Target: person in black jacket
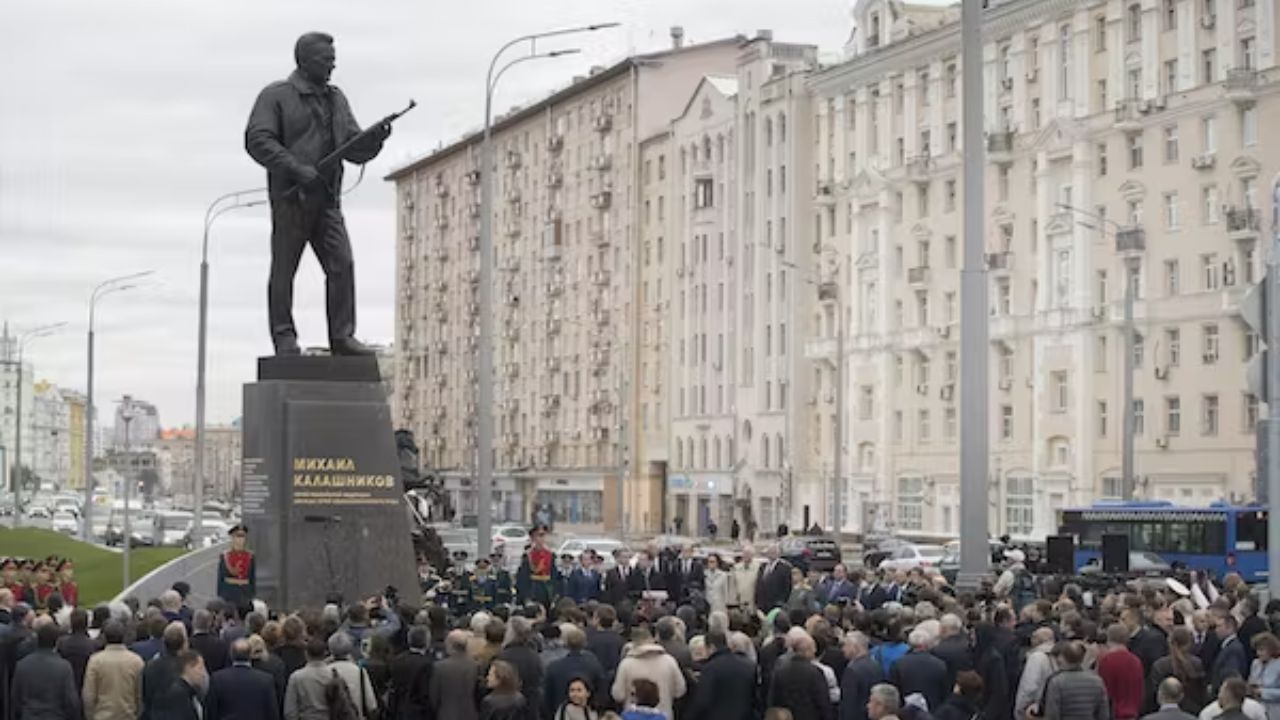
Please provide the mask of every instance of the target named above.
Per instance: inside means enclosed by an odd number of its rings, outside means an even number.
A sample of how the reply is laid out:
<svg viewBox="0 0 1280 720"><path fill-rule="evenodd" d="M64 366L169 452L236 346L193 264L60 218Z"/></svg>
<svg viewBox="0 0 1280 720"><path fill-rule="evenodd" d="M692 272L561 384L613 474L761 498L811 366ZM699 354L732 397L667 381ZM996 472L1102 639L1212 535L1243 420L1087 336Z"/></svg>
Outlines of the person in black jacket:
<svg viewBox="0 0 1280 720"><path fill-rule="evenodd" d="M201 654L192 650L182 650L171 660L177 672L176 679L152 701L148 703L147 716L155 720L203 720L208 716L204 709L201 695L210 683Z"/></svg>
<svg viewBox="0 0 1280 720"><path fill-rule="evenodd" d="M824 675L815 664L816 645L807 633L796 638L792 656L788 659L780 662L774 670L769 688L768 706L784 708L790 711L794 718L808 720L835 720L835 714Z"/></svg>
<svg viewBox="0 0 1280 720"><path fill-rule="evenodd" d="M83 688L85 672L90 656L96 651L96 644L88 634L89 615L83 608L75 608L70 615L71 633L59 639L57 646L57 653L70 663L74 671L77 693Z"/></svg>
<svg viewBox="0 0 1280 720"><path fill-rule="evenodd" d="M687 717L703 720L751 720L755 715L755 668L749 660L730 651L725 633L717 630L707 633L705 640L712 654L706 661L699 677L697 689Z"/></svg>
<svg viewBox="0 0 1280 720"><path fill-rule="evenodd" d="M642 553L637 556L637 567L627 575L627 585L628 595L634 600L641 598L644 591L668 590L667 580L663 573L654 567L652 556L647 553Z"/></svg>
<svg viewBox="0 0 1280 720"><path fill-rule="evenodd" d="M80 695L76 688L72 666L54 651L61 631L52 620L47 619L36 628L36 650L17 663L12 683L11 718L42 718L66 720L78 720L81 716Z"/></svg>
<svg viewBox="0 0 1280 720"><path fill-rule="evenodd" d="M497 658L510 664L517 670L520 680L520 690L526 700L526 706L536 713L542 706L541 696L544 682L542 662L538 652L533 646L533 630L530 621L523 617L518 616L510 618L505 646Z"/></svg>
<svg viewBox="0 0 1280 720"><path fill-rule="evenodd" d="M280 704L277 698L276 684L269 672L252 668L250 642L244 638L232 643L230 647L231 666L213 673L209 680L209 688L204 698L205 720L277 720L281 717Z"/></svg>
<svg viewBox="0 0 1280 720"><path fill-rule="evenodd" d="M387 716L389 720L416 720L425 716L429 708L429 688L434 659L429 653L430 635L426 627L414 626L409 631L407 638L409 646L408 650L394 658L390 667L390 683L388 697Z"/></svg>
<svg viewBox="0 0 1280 720"><path fill-rule="evenodd" d="M201 609L193 615L193 633L190 639L190 647L202 655L207 671L212 673L229 666L229 657L227 644L212 629L214 617L210 611Z"/></svg>
<svg viewBox="0 0 1280 720"><path fill-rule="evenodd" d="M909 652L897 660L890 668L889 679L898 689L903 698L918 693L924 697L930 710L939 707L948 693L946 663L929 652L930 636L927 631L917 628L908 635Z"/></svg>
<svg viewBox="0 0 1280 720"><path fill-rule="evenodd" d="M614 607L600 604L594 612L593 626L586 631L586 647L600 662L604 671L607 683L611 683L621 658L626 643L617 628L617 613Z"/></svg>
<svg viewBox="0 0 1280 720"><path fill-rule="evenodd" d="M1250 662L1255 659L1252 643L1253 638L1261 633L1270 632L1266 620L1259 616L1259 604L1257 599L1250 594L1242 600L1240 604L1244 617L1238 631L1238 636Z"/></svg>
<svg viewBox="0 0 1280 720"><path fill-rule="evenodd" d="M1221 643L1210 671L1210 681L1215 695L1226 680L1234 676L1244 678L1249 675L1249 665L1243 644L1237 636L1238 622L1230 612L1217 614L1214 620L1215 631Z"/></svg>
<svg viewBox="0 0 1280 720"><path fill-rule="evenodd" d="M1167 639L1163 630L1157 626L1146 623L1140 610L1131 607L1124 610L1120 619L1130 632L1130 638L1127 648L1141 660L1143 666L1144 676L1148 676L1155 661L1167 654Z"/></svg>
<svg viewBox="0 0 1280 720"><path fill-rule="evenodd" d="M868 720L867 709L871 688L885 681L882 667L869 654L869 643L867 637L859 632L851 632L844 637L843 648L847 661L845 668L840 677L841 696L839 706L839 720Z"/></svg>
<svg viewBox="0 0 1280 720"><path fill-rule="evenodd" d="M779 548L775 545L771 545L765 549L766 562L760 568L756 586L756 606L759 611L766 613L775 608L783 606L789 598L792 589L791 566L786 560L779 559Z"/></svg>
<svg viewBox="0 0 1280 720"><path fill-rule="evenodd" d="M575 625L568 623L560 625L560 637L569 651L564 657L550 663L545 670L543 709L548 716L561 706L567 696L569 684L576 678L586 682L588 690L592 697L598 697L605 687L605 671L599 660L591 653L585 650L587 638L585 633Z"/></svg>
<svg viewBox="0 0 1280 720"><path fill-rule="evenodd" d="M623 548L618 548L613 551L615 566L604 574L603 585L602 602L617 607L620 603L629 598L628 587L628 582L632 569L629 564L631 555Z"/></svg>
<svg viewBox="0 0 1280 720"><path fill-rule="evenodd" d="M959 672L973 669L974 658L969 636L965 630L962 620L957 615L948 613L940 618L940 640L932 650L933 654L943 660L947 667L947 688L952 687Z"/></svg>
<svg viewBox="0 0 1280 720"><path fill-rule="evenodd" d="M994 720L985 714L981 702L984 691L983 677L970 669L958 673L953 693L945 701L942 706L931 713L935 720Z"/></svg>
<svg viewBox="0 0 1280 720"><path fill-rule="evenodd" d="M179 663L179 655L187 649L185 629L179 622L174 622L164 629L162 636L163 648L159 654L147 662L143 671L142 680L143 709L142 720L159 720L149 712L170 689L181 674L184 668ZM207 674L201 657L200 670Z"/></svg>
<svg viewBox="0 0 1280 720"><path fill-rule="evenodd" d="M702 561L693 556L693 545L687 545L682 548L680 558L671 564L671 572L669 582L669 587L673 600L681 604L690 602L695 594L702 595L705 591L705 571Z"/></svg>
<svg viewBox="0 0 1280 720"><path fill-rule="evenodd" d="M995 626L991 623L983 621L975 625L974 661L973 666L979 676L979 699L985 720L1011 720L1013 712L1013 695L1007 682L1008 673L1003 655L997 645L999 637ZM967 699L966 690L957 681L953 684L960 695Z"/></svg>

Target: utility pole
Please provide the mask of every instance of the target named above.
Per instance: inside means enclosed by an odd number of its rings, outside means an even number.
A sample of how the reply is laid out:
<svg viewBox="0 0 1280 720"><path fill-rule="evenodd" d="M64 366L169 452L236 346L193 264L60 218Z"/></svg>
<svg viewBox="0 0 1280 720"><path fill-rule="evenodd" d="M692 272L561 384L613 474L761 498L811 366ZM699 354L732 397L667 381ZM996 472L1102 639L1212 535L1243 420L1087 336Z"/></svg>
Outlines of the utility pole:
<svg viewBox="0 0 1280 720"><path fill-rule="evenodd" d="M125 472L123 476L124 513L123 530L123 537L122 592L130 586L130 561L132 537L131 528L130 501L132 486L137 480L133 473L134 463L130 438L130 427L134 417L134 411L131 397L126 395L121 401L121 411L120 418L124 425L124 449L126 461Z"/></svg>
<svg viewBox="0 0 1280 720"><path fill-rule="evenodd" d="M987 543L988 523L989 377L988 276L986 265L984 226L984 191L986 158L983 118L983 42L981 25L985 0L963 0L961 33L962 49L963 198L964 260L961 276L961 421L960 425L961 525L960 569L956 586L965 590L978 589L988 570L989 554Z"/></svg>
<svg viewBox="0 0 1280 720"><path fill-rule="evenodd" d="M1122 490L1125 501L1134 499L1136 485L1135 466L1135 451L1136 417L1134 402L1136 331L1134 323L1134 306L1138 271L1140 267L1140 259L1136 254L1130 253L1124 257L1125 277L1124 314L1123 407L1122 460Z"/></svg>
<svg viewBox="0 0 1280 720"><path fill-rule="evenodd" d="M1280 174L1273 180L1272 197L1271 247L1267 263L1268 269L1265 281L1265 314L1266 337L1265 366L1267 414L1264 453L1268 503L1271 499L1280 501ZM1280 597L1280 520L1273 509L1268 516L1268 587L1272 597Z"/></svg>

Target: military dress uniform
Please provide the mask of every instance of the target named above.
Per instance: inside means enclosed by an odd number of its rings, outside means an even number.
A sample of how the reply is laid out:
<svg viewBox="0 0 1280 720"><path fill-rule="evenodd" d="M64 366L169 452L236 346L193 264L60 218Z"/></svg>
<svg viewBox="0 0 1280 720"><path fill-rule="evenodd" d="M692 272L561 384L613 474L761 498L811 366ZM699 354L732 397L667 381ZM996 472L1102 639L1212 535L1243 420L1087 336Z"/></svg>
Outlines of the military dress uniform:
<svg viewBox="0 0 1280 720"><path fill-rule="evenodd" d="M478 564L477 571L471 574L468 581L470 591L468 607L468 611L473 613L479 611L492 611L496 606L498 590L498 580L487 567L490 563L482 558Z"/></svg>
<svg viewBox="0 0 1280 720"><path fill-rule="evenodd" d="M557 600L557 588L561 585L560 574L553 552L545 547L536 544L524 554L517 575L517 589L520 602L536 602L549 609Z"/></svg>
<svg viewBox="0 0 1280 720"><path fill-rule="evenodd" d="M248 604L256 597L256 564L253 552L246 549L231 549L220 555L217 579L217 588L218 596L238 607ZM229 535L248 532L243 525L238 525L230 530Z"/></svg>

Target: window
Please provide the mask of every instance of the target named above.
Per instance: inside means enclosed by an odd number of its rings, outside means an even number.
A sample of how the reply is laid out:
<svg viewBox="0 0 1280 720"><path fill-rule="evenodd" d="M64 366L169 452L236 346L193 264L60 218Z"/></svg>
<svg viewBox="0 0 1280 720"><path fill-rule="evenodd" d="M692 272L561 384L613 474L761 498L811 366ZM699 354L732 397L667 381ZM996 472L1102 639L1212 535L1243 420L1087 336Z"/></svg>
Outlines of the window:
<svg viewBox="0 0 1280 720"><path fill-rule="evenodd" d="M1242 432L1247 433L1254 432L1259 420L1259 405L1258 396L1245 392L1242 405L1243 409L1242 428Z"/></svg>
<svg viewBox="0 0 1280 720"><path fill-rule="evenodd" d="M1176 328L1167 328L1165 331L1165 337L1167 357L1166 357L1168 366L1172 367L1176 367L1180 366L1180 329Z"/></svg>
<svg viewBox="0 0 1280 720"><path fill-rule="evenodd" d="M1006 481L1006 532L1011 535L1020 536L1030 536L1034 531L1034 492L1033 481L1030 476L1009 476Z"/></svg>
<svg viewBox="0 0 1280 720"><path fill-rule="evenodd" d="M1095 51L1100 52L1105 51L1107 47L1107 21L1105 15L1099 15L1094 20L1094 37Z"/></svg>
<svg viewBox="0 0 1280 720"><path fill-rule="evenodd" d="M1096 285L1097 303L1105 305L1108 301L1108 280L1106 270L1098 270L1096 273Z"/></svg>
<svg viewBox="0 0 1280 720"><path fill-rule="evenodd" d="M1219 222L1220 204L1218 190L1216 185L1208 185L1203 187L1201 192L1203 220L1204 224L1214 224Z"/></svg>
<svg viewBox="0 0 1280 720"><path fill-rule="evenodd" d="M1108 337L1104 334L1095 335L1094 342L1094 366L1095 372L1106 372L1108 364Z"/></svg>
<svg viewBox="0 0 1280 720"><path fill-rule="evenodd" d="M695 179L694 198L694 207L698 209L709 208L713 206L713 194L714 184L711 179Z"/></svg>
<svg viewBox="0 0 1280 720"><path fill-rule="evenodd" d="M1165 291L1166 296L1172 297L1180 294L1180 277L1179 262L1176 258L1164 261Z"/></svg>
<svg viewBox="0 0 1280 720"><path fill-rule="evenodd" d="M1012 405L1006 404L1000 406L1000 436L1002 441L1009 441L1013 439L1014 430L1013 411Z"/></svg>
<svg viewBox="0 0 1280 720"><path fill-rule="evenodd" d="M1126 13L1126 21L1127 41L1131 43L1137 42L1141 40L1142 30L1142 10L1140 4L1136 3L1128 7Z"/></svg>
<svg viewBox="0 0 1280 720"><path fill-rule="evenodd" d="M1000 77L1002 82L1012 77L1011 54L1011 47L1007 44L1003 44L998 48L999 62L998 66Z"/></svg>
<svg viewBox="0 0 1280 720"><path fill-rule="evenodd" d="M1216 254L1206 254L1201 256L1201 261L1203 285L1203 289L1207 291L1211 291L1219 289L1220 285L1220 267Z"/></svg>
<svg viewBox="0 0 1280 720"><path fill-rule="evenodd" d="M996 280L996 300L994 310L995 314L1001 316L1007 316L1011 314L1011 280L1007 277L998 277Z"/></svg>
<svg viewBox="0 0 1280 720"><path fill-rule="evenodd" d="M1065 371L1053 371L1050 376L1050 383L1052 408L1054 412L1065 412L1068 408L1070 401L1070 395L1069 374Z"/></svg>
<svg viewBox="0 0 1280 720"><path fill-rule="evenodd" d="M1216 323L1208 323L1202 326L1202 338L1203 360L1205 364L1214 364L1218 361L1220 347L1219 342L1219 329Z"/></svg>
<svg viewBox="0 0 1280 720"><path fill-rule="evenodd" d="M1142 94L1142 76L1140 68L1132 68L1127 73L1127 99L1136 100L1140 98Z"/></svg>
<svg viewBox="0 0 1280 720"><path fill-rule="evenodd" d="M1001 345L999 350L998 367L998 374L1001 381L1008 382L1012 382L1013 372L1014 351L1006 345Z"/></svg>
<svg viewBox="0 0 1280 720"><path fill-rule="evenodd" d="M924 481L922 477L899 477L898 486L897 519L899 528L906 530L923 530Z"/></svg>
<svg viewBox="0 0 1280 720"><path fill-rule="evenodd" d="M955 121L947 123L946 128L947 141L946 150L948 152L956 152L958 149L958 131L957 124Z"/></svg>
<svg viewBox="0 0 1280 720"><path fill-rule="evenodd" d="M1176 92L1178 88L1178 68L1177 59L1167 61L1163 64L1164 72L1162 87L1162 92L1167 95Z"/></svg>
<svg viewBox="0 0 1280 720"><path fill-rule="evenodd" d="M1133 331L1133 361L1136 368L1143 367L1145 355L1145 337L1139 332Z"/></svg>
<svg viewBox="0 0 1280 720"><path fill-rule="evenodd" d="M1211 84L1215 82L1217 78L1216 71L1216 49L1208 49L1201 52L1201 84Z"/></svg>
<svg viewBox="0 0 1280 720"><path fill-rule="evenodd" d="M954 440L957 433L957 410L953 407L947 407L944 412L944 437L948 440Z"/></svg>
<svg viewBox="0 0 1280 720"><path fill-rule="evenodd" d="M1164 150L1164 159L1166 163L1177 163L1179 156L1178 133L1178 125L1170 125L1163 128Z"/></svg>
<svg viewBox="0 0 1280 720"><path fill-rule="evenodd" d="M1108 108L1108 88L1106 79L1100 79L1095 82L1096 93L1096 97L1099 111L1106 111Z"/></svg>
<svg viewBox="0 0 1280 720"><path fill-rule="evenodd" d="M1069 24L1063 24L1059 30L1059 75L1058 79L1059 91L1059 100L1069 100L1072 95L1071 90L1072 44L1071 29ZM1037 118L1036 126L1040 125Z"/></svg>
<svg viewBox="0 0 1280 720"><path fill-rule="evenodd" d="M1216 116L1211 115L1203 117L1201 122L1202 148L1204 153L1211 154L1216 152Z"/></svg>
<svg viewBox="0 0 1280 720"><path fill-rule="evenodd" d="M1096 422L1097 434L1099 438L1106 438L1108 433L1108 405L1106 400L1098 400L1096 403Z"/></svg>
<svg viewBox="0 0 1280 720"><path fill-rule="evenodd" d="M945 199L944 208L947 213L954 212L956 208L957 194L957 185L954 179L945 180L944 186L945 192Z"/></svg>
<svg viewBox="0 0 1280 720"><path fill-rule="evenodd" d="M904 357L901 355L895 355L894 360L894 378L895 386L901 387L904 380Z"/></svg>
<svg viewBox="0 0 1280 720"><path fill-rule="evenodd" d="M1220 409L1219 404L1219 397L1215 394L1207 394L1202 397L1201 430L1201 435L1211 437L1218 435Z"/></svg>
<svg viewBox="0 0 1280 720"><path fill-rule="evenodd" d="M944 89L946 97L950 98L954 98L956 94L958 82L958 65L954 62L949 62L945 68L945 76Z"/></svg>
<svg viewBox="0 0 1280 720"><path fill-rule="evenodd" d="M1071 289L1071 253L1069 249L1061 249L1056 252L1053 266L1054 278L1054 307L1065 307L1069 304Z"/></svg>
<svg viewBox="0 0 1280 720"><path fill-rule="evenodd" d="M918 411L918 418L917 439L919 443L926 443L930 442L930 414L928 409L922 409Z"/></svg>
<svg viewBox="0 0 1280 720"><path fill-rule="evenodd" d="M899 410L894 412L893 435L893 439L895 443L901 443L903 439L903 435L904 429L903 412Z"/></svg>
<svg viewBox="0 0 1280 720"><path fill-rule="evenodd" d="M860 389L859 412L860 420L869 420L873 418L874 414L874 386L864 385Z"/></svg>
<svg viewBox="0 0 1280 720"><path fill-rule="evenodd" d="M1143 167L1143 138L1142 133L1133 133L1127 136L1129 163L1130 169L1139 169Z"/></svg>
<svg viewBox="0 0 1280 720"><path fill-rule="evenodd" d="M1139 398L1134 398L1133 403L1134 434L1141 437L1145 431L1145 403L1143 399Z"/></svg>
<svg viewBox="0 0 1280 720"><path fill-rule="evenodd" d="M1166 32L1177 28L1177 4L1176 0L1163 0L1163 25Z"/></svg>
<svg viewBox="0 0 1280 720"><path fill-rule="evenodd" d="M1260 336L1254 332L1246 332L1243 336L1243 359L1246 361L1250 360L1260 351Z"/></svg>
<svg viewBox="0 0 1280 720"><path fill-rule="evenodd" d="M1176 192L1164 193L1163 199L1164 205L1165 225L1167 229L1172 230L1178 229L1180 225L1180 216L1179 211L1178 196Z"/></svg>
<svg viewBox="0 0 1280 720"><path fill-rule="evenodd" d="M945 316L945 320L948 325L956 323L958 317L957 308L958 310L957 294L953 291L948 291L944 293Z"/></svg>
<svg viewBox="0 0 1280 720"><path fill-rule="evenodd" d="M1240 109L1240 124L1241 142L1244 147L1251 147L1257 145L1257 119L1256 106L1250 106Z"/></svg>
<svg viewBox="0 0 1280 720"><path fill-rule="evenodd" d="M1246 37L1239 40L1239 64L1241 69L1250 70L1256 68L1256 55L1255 53L1256 45L1254 37Z"/></svg>
<svg viewBox="0 0 1280 720"><path fill-rule="evenodd" d="M1180 397L1176 396L1170 396L1165 398L1165 431L1167 435L1176 436L1180 433L1181 421L1181 410Z"/></svg>
<svg viewBox="0 0 1280 720"><path fill-rule="evenodd" d="M1108 171L1107 160L1107 143L1103 142L1096 145L1096 165L1099 176L1106 176Z"/></svg>

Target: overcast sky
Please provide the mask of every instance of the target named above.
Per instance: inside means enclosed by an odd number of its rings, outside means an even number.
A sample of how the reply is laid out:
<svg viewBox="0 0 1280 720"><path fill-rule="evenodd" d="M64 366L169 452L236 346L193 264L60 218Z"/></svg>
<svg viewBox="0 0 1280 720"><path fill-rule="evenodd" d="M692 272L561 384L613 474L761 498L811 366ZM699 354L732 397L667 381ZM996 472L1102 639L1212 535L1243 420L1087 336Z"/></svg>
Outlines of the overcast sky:
<svg viewBox="0 0 1280 720"><path fill-rule="evenodd" d="M94 285L114 275L148 269L156 271L154 284L104 300L98 308L96 395L101 417L110 417L109 403L126 393L155 402L166 427L193 423L199 244L204 207L221 192L263 185L265 175L242 151L242 131L251 103L261 87L292 70L292 43L301 32L320 29L337 36L338 65L332 80L346 91L359 121L368 123L416 98L421 106L399 123L382 156L370 165L363 184L343 200L357 261L359 337L383 344L393 339L394 216L392 187L380 179L388 171L481 123L484 75L490 54L512 36L568 25L618 20L624 27L561 44L583 48L581 55L526 65L506 75L495 106L500 110L542 95L591 67L668 45L668 27L682 24L691 43L769 28L778 40L817 44L823 51L837 51L850 30L849 0L390 0L357 4L348 0L5 0L0 7L0 317L18 330L65 320L65 333L31 343L27 353L41 377L83 391L88 298ZM269 225L265 209L252 209L224 216L215 227L211 252L209 422L226 422L240 416L241 384L253 380L256 357L270 352L265 310ZM309 252L298 275L295 313L304 345L325 342L322 275Z"/></svg>

